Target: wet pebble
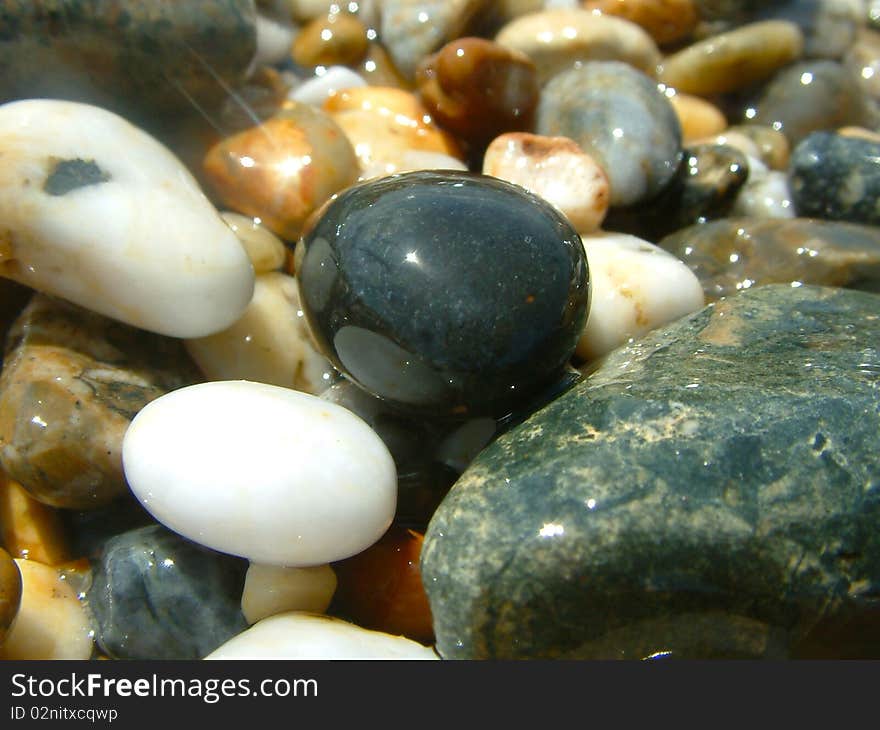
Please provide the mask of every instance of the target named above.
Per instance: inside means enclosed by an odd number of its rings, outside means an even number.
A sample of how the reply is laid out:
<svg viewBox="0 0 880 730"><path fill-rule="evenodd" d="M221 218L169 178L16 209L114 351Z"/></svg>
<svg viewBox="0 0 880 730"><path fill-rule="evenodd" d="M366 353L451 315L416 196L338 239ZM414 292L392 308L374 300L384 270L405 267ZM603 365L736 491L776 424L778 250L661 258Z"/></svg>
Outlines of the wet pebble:
<svg viewBox="0 0 880 730"><path fill-rule="evenodd" d="M740 190L729 212L730 216L763 219L769 218L786 219L794 218L797 214L787 173L777 170L771 170L758 159L751 158L749 162L749 174L747 182Z"/></svg>
<svg viewBox="0 0 880 730"><path fill-rule="evenodd" d="M571 138L603 167L610 181L612 205L631 205L654 197L673 179L682 158L681 130L677 115L667 98L652 79L623 62L590 62L558 75L545 86L537 112L536 131L544 136L562 136Z"/></svg>
<svg viewBox="0 0 880 730"><path fill-rule="evenodd" d="M22 583L20 571L12 557L0 547L0 647L1 647L19 611L22 591Z"/></svg>
<svg viewBox="0 0 880 730"><path fill-rule="evenodd" d="M320 76L316 76L305 81L291 90L289 98L294 101L313 105L320 108L328 97L333 96L343 90L368 85L364 77L344 66L331 66Z"/></svg>
<svg viewBox="0 0 880 730"><path fill-rule="evenodd" d="M261 224L258 219L251 218L234 212L227 211L221 213L221 217L237 236L245 250L256 274L260 274L280 269L284 263L286 256L286 250L282 241Z"/></svg>
<svg viewBox="0 0 880 730"><path fill-rule="evenodd" d="M697 7L692 0L588 0L582 4L585 9L620 17L635 23L641 27L660 45L674 44L686 40L694 30L699 20Z"/></svg>
<svg viewBox="0 0 880 730"><path fill-rule="evenodd" d="M795 23L801 28L805 40L804 49L805 57L839 59L852 44L858 28L863 24L864 9L862 0L790 0L779 5L764 7L758 17L780 19Z"/></svg>
<svg viewBox="0 0 880 730"><path fill-rule="evenodd" d="M58 511L36 500L19 484L0 471L0 532L3 547L15 558L30 559L47 565L54 566L70 560L72 556L63 522Z"/></svg>
<svg viewBox="0 0 880 730"><path fill-rule="evenodd" d="M344 66L356 64L362 60L366 54L368 45L367 30L359 19L355 15L345 12L331 12L327 16L314 19L301 28L291 50L293 61L303 67L327 66L338 65Z"/></svg>
<svg viewBox="0 0 880 730"><path fill-rule="evenodd" d="M337 584L336 574L331 566L326 565L298 568L266 565L251 563L247 571L241 599L241 609L248 624L252 624L270 616L290 611L305 611L315 613L324 613L332 601Z"/></svg>
<svg viewBox="0 0 880 730"><path fill-rule="evenodd" d="M724 113L717 106L699 96L678 92L667 96L678 117L682 132L682 137L685 144L723 132L728 126Z"/></svg>

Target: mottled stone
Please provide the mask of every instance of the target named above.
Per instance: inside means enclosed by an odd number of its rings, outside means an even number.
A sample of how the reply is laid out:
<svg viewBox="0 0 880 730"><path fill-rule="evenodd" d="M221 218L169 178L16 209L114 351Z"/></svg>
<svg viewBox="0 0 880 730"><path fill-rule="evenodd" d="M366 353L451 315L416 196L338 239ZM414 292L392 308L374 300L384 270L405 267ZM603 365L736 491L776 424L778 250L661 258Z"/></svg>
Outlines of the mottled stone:
<svg viewBox="0 0 880 730"><path fill-rule="evenodd" d="M349 68L342 66L329 66L322 75L313 77L296 86L289 94L289 100L309 104L320 108L327 99L346 89L367 86L367 81L357 73Z"/></svg>
<svg viewBox="0 0 880 730"><path fill-rule="evenodd" d="M654 197L672 180L682 159L681 130L677 115L666 97L651 78L624 63L608 61L586 63L582 67L563 72L554 78L544 87L537 111L536 132L542 135L570 137L601 164L611 182L611 205L629 205Z"/></svg>
<svg viewBox="0 0 880 730"><path fill-rule="evenodd" d="M345 132L327 115L306 104L287 102L283 110L260 125L244 131L224 140L209 151L203 164L208 183L225 206L244 214L257 217L273 232L285 239L296 240L307 217L334 193L355 181L359 172L357 159Z"/></svg>
<svg viewBox="0 0 880 730"><path fill-rule="evenodd" d="M678 92L667 95L678 117L682 132L683 143L687 144L703 138L718 134L727 128L727 120L724 114L717 106L706 100L690 94Z"/></svg>
<svg viewBox="0 0 880 730"><path fill-rule="evenodd" d="M487 5L486 0L382 0L380 34L383 44L388 51L396 66L405 78L412 79L418 64L425 56L435 51L449 41L466 34L469 25L480 10Z"/></svg>
<svg viewBox="0 0 880 730"><path fill-rule="evenodd" d="M588 0L582 4L585 9L621 17L639 25L660 45L672 44L686 40L693 31L699 19L695 3L691 0Z"/></svg>
<svg viewBox="0 0 880 730"><path fill-rule="evenodd" d="M0 471L0 532L3 547L15 558L29 559L52 566L71 560L72 556L62 520L58 511L32 498L22 486Z"/></svg>
<svg viewBox="0 0 880 730"><path fill-rule="evenodd" d="M301 29L294 42L291 52L293 60L298 64L305 67L339 65L350 65L359 63L366 56L368 46L367 31L363 24L355 15L345 12L332 12L325 17L313 19Z"/></svg>
<svg viewBox="0 0 880 730"><path fill-rule="evenodd" d="M817 132L808 136L794 149L789 170L789 177L796 210L800 216L880 225L880 143L826 132Z"/></svg>
<svg viewBox="0 0 880 730"><path fill-rule="evenodd" d="M719 302L610 354L584 382L486 449L448 494L427 530L420 567L434 618L438 654L445 658L645 658L659 655L686 658L777 658L809 655L818 628L843 631L861 620L860 630L834 649L837 656L877 656L880 627L870 619L880 578L880 537L874 528L880 512L880 471L875 457L880 429L878 296L838 289L776 286L757 289Z"/></svg>
<svg viewBox="0 0 880 730"><path fill-rule="evenodd" d="M248 626L240 610L240 601L247 565L246 561L210 551L187 540L159 525L134 530L110 539L94 567L94 580L85 600L97 622L97 643L108 656L119 659L200 659Z"/></svg>
<svg viewBox="0 0 880 730"><path fill-rule="evenodd" d="M790 158L791 147L784 133L770 126L765 126L757 124L743 124L729 127L723 134L728 135L742 135L751 141L755 148L754 152L742 150L747 153L757 157L772 170L781 171L787 170Z"/></svg>
<svg viewBox="0 0 880 730"><path fill-rule="evenodd" d="M772 76L777 70L800 58L803 48L803 35L795 24L783 21L768 21L747 25L732 31L700 41L664 59L659 72L659 78L665 84L685 93L706 96L730 92L745 88Z"/></svg>
<svg viewBox="0 0 880 730"><path fill-rule="evenodd" d="M458 39L447 44L436 54L422 60L416 74L419 96L437 122L450 131L476 144L484 143L503 132L529 129L533 122L533 114L538 101L540 90L534 65L528 56L485 39L471 37Z"/></svg>
<svg viewBox="0 0 880 730"><path fill-rule="evenodd" d="M710 301L762 285L779 283L823 285L880 291L880 230L873 227L806 219L782 220L760 220L736 218L710 222L680 231L662 240L661 245L681 259L697 274Z"/></svg>
<svg viewBox="0 0 880 730"><path fill-rule="evenodd" d="M305 313L320 349L341 370L371 393L409 409L440 415L496 414L544 387L560 373L571 354L586 318L589 293L588 272L578 234L554 207L520 187L491 177L450 171L405 173L356 186L338 195L298 244L296 269Z"/></svg>
<svg viewBox="0 0 880 730"><path fill-rule="evenodd" d="M746 108L744 121L773 127L784 132L793 147L813 131L832 129L840 126L865 124L868 114L860 89L849 71L838 62L825 60L812 60L794 64L782 70L763 88L755 102Z"/></svg>
<svg viewBox="0 0 880 730"><path fill-rule="evenodd" d="M6 551L0 548L0 645L1 647L18 613L21 600L22 584L20 572L14 560Z"/></svg>
<svg viewBox="0 0 880 730"><path fill-rule="evenodd" d="M771 170L758 159L751 158L749 162L749 176L747 182L740 190L729 212L730 217L742 217L760 219L774 218L779 219L791 219L797 216L787 173L777 170Z"/></svg>
<svg viewBox="0 0 880 730"><path fill-rule="evenodd" d="M746 156L729 145L695 145L685 149L684 159L676 176L658 196L639 205L612 209L604 224L605 229L630 233L655 241L681 228L697 223L723 217L729 212L750 175L750 165Z"/></svg>
<svg viewBox="0 0 880 730"><path fill-rule="evenodd" d="M53 506L81 509L95 508L126 492L120 453L123 435L131 418L149 401L170 390L195 382L200 378L179 341L135 329L41 294L33 298L10 333L0 384L0 460L6 472L38 500Z"/></svg>
<svg viewBox="0 0 880 730"><path fill-rule="evenodd" d="M801 28L805 38L804 51L805 57L839 59L852 44L858 28L863 24L863 9L862 0L790 0L780 5L762 8L756 17L781 19L795 23Z"/></svg>
<svg viewBox="0 0 880 730"><path fill-rule="evenodd" d="M655 74L661 55L655 43L647 33L635 24L613 16L597 15L583 9L549 9L516 18L500 30L494 39L497 43L527 55L535 64L539 80L542 85L558 74L588 61L615 61L627 64L650 76Z"/></svg>
<svg viewBox="0 0 880 730"><path fill-rule="evenodd" d="M82 101L105 107L148 126L154 123L157 115L178 115L196 108L215 109L226 96L226 90L244 79L256 51L256 15L253 0L194 0L186 2L143 3L136 0L109 0L101 2L82 2L78 0L3 0L0 4L0 68L5 69L0 84L0 102L40 97Z"/></svg>

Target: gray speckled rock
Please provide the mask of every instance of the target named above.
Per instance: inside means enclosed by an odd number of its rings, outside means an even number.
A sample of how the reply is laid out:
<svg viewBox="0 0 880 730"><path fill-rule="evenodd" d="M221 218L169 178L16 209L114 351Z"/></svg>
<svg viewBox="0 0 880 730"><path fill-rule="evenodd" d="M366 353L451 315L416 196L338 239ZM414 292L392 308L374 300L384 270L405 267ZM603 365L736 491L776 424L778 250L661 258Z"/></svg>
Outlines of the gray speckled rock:
<svg viewBox="0 0 880 730"><path fill-rule="evenodd" d="M837 632L837 654L877 655L880 639L876 619L848 642L840 638L870 610L880 589L880 464L875 457L880 443L880 296L848 290L770 286L731 297L614 352L586 380L486 449L455 485L431 520L422 552L421 572L431 605L439 653L446 658L640 658L659 654L677 657L779 657L819 655L823 636Z"/></svg>
<svg viewBox="0 0 880 730"><path fill-rule="evenodd" d="M674 233L661 240L660 245L685 262L700 280L708 301L736 294L744 289L770 284L798 282L809 285L836 286L880 292L880 229L874 227L809 219L773 219L729 218L687 228Z"/></svg>
<svg viewBox="0 0 880 730"><path fill-rule="evenodd" d="M97 642L112 659L200 659L248 627L239 607L248 561L209 550L187 540L159 525L152 525L121 534L108 541L95 567L94 578L87 597L88 605L98 624Z"/></svg>
<svg viewBox="0 0 880 730"><path fill-rule="evenodd" d="M756 124L775 126L785 133L791 143L795 145L812 132L849 125L860 126L867 125L869 112L863 99L861 90L850 72L838 62L826 60L811 60L794 64L779 72L766 86L755 103L746 110L746 120Z"/></svg>
<svg viewBox="0 0 880 730"><path fill-rule="evenodd" d="M575 140L585 152L595 157L609 177L612 206L631 205L658 195L674 177L683 156L681 127L673 107L651 78L622 62L609 61L588 63L557 75L544 87L537 111L536 132L548 136L564 136Z"/></svg>
<svg viewBox="0 0 880 730"><path fill-rule="evenodd" d="M827 132L816 132L803 140L794 150L790 163L789 178L795 207L799 215L869 224L880 224L880 143L854 137L849 137Z"/></svg>

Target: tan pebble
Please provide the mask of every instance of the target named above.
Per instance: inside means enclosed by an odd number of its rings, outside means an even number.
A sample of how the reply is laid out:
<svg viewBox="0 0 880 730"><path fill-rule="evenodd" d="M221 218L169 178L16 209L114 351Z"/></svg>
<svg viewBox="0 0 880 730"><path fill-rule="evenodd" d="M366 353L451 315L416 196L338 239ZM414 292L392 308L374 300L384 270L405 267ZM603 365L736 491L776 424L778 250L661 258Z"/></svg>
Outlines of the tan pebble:
<svg viewBox="0 0 880 730"><path fill-rule="evenodd" d="M394 156L387 156L380 160L374 160L363 169L360 180L364 181L378 177L405 172L421 170L457 170L464 171L468 169L466 165L458 159L443 153L404 149Z"/></svg>
<svg viewBox="0 0 880 730"><path fill-rule="evenodd" d="M605 217L610 201L609 181L603 169L571 139L564 137L549 137L525 133L507 133L496 138L486 150L482 173L514 182L548 201L563 213L578 232L585 233L597 230Z"/></svg>
<svg viewBox="0 0 880 730"><path fill-rule="evenodd" d="M286 257L286 249L282 241L261 224L259 220L229 211L223 211L220 215L238 237L246 251L254 268L255 273L259 274L280 269L283 265Z"/></svg>
<svg viewBox="0 0 880 730"><path fill-rule="evenodd" d="M19 611L22 591L22 584L20 571L13 559L6 551L0 548L0 645L1 647Z"/></svg>
<svg viewBox="0 0 880 730"><path fill-rule="evenodd" d="M259 218L271 231L288 240L296 240L306 218L334 193L356 181L359 171L357 159L345 133L329 116L308 105L287 101L282 111L258 126L235 135L214 146L206 155L203 166L208 183L224 205L240 213Z"/></svg>
<svg viewBox="0 0 880 730"><path fill-rule="evenodd" d="M226 330L208 337L184 341L188 352L209 380L247 380L281 386L313 394L319 394L329 386L333 368L314 346L301 309L296 281L290 276L276 271L257 276L253 299L240 320Z"/></svg>
<svg viewBox="0 0 880 730"><path fill-rule="evenodd" d="M730 135L743 135L753 142L757 150L755 156L767 165L770 169L780 171L787 171L791 150L791 145L787 137L783 132L768 125L748 124L732 126L723 133Z"/></svg>
<svg viewBox="0 0 880 730"><path fill-rule="evenodd" d="M349 138L362 167L366 169L377 163L398 160L403 150L416 150L439 153L461 159L462 155L459 145L452 136L437 125L425 107L414 94L399 89L387 87L363 87L346 89L327 99L322 107L344 131Z"/></svg>
<svg viewBox="0 0 880 730"><path fill-rule="evenodd" d="M801 57L804 43L803 33L796 24L785 21L764 21L746 25L731 31L698 42L664 59L659 70L659 80L678 91L703 96L708 96L740 90L765 79L784 66Z"/></svg>
<svg viewBox="0 0 880 730"><path fill-rule="evenodd" d="M848 126L836 130L839 135L852 138L862 139L880 144L880 133L875 132L862 127Z"/></svg>
<svg viewBox="0 0 880 730"><path fill-rule="evenodd" d="M582 9L555 9L524 15L505 25L494 38L497 43L525 54L535 63L540 84L543 84L558 73L580 62L595 60L613 60L625 62L652 77L656 75L656 68L661 59L661 54L652 38L641 28L634 23L614 16L598 15Z"/></svg>
<svg viewBox="0 0 880 730"><path fill-rule="evenodd" d="M303 27L293 43L291 55L296 63L304 67L355 64L361 61L366 54L368 45L367 30L357 17L347 12L331 12L329 15L313 20Z"/></svg>
<svg viewBox="0 0 880 730"><path fill-rule="evenodd" d="M409 91L412 85L398 70L390 56L380 43L372 42L368 44L368 49L364 60L356 68L357 72L365 79L370 86L401 88Z"/></svg>
<svg viewBox="0 0 880 730"><path fill-rule="evenodd" d="M308 567L284 567L251 563L247 572L241 601L242 611L247 622L253 624L266 617L293 610L324 613L330 604L337 586L336 576L330 565L324 565Z"/></svg>
<svg viewBox="0 0 880 730"><path fill-rule="evenodd" d="M727 120L722 111L715 105L699 97L680 92L668 96L670 102L675 110L682 128L683 143L689 143L698 139L718 134L727 128Z"/></svg>
<svg viewBox="0 0 880 730"><path fill-rule="evenodd" d="M760 158L760 151L756 143L749 137L739 132L728 129L719 134L712 136L694 139L690 141L690 146L705 145L727 145L736 149L749 157Z"/></svg>
<svg viewBox="0 0 880 730"><path fill-rule="evenodd" d="M673 44L687 39L695 29L699 20L698 10L693 0L587 0L582 4L585 9L621 17L635 23L641 27L660 45Z"/></svg>
<svg viewBox="0 0 880 730"><path fill-rule="evenodd" d="M71 557L60 515L56 510L33 499L21 485L0 472L0 533L3 539L3 547L15 558L29 559L52 566L68 561Z"/></svg>
<svg viewBox="0 0 880 730"><path fill-rule="evenodd" d="M57 569L34 561L17 559L16 564L21 573L22 589L21 603L17 618L0 651L0 659L17 660L85 660L91 656L93 641L87 615L74 590L63 580Z"/></svg>

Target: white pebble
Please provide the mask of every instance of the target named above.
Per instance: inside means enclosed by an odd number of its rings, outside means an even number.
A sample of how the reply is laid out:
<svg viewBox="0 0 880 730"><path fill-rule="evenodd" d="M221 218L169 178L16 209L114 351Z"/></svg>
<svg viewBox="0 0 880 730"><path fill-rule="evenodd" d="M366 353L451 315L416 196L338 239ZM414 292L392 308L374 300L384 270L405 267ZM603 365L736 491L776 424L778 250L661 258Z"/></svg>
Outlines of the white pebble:
<svg viewBox="0 0 880 730"><path fill-rule="evenodd" d="M340 66L330 66L323 75L311 78L292 89L288 94L288 98L294 101L313 105L319 107L330 97L345 89L359 87L364 87L368 85L365 79L357 73L346 67Z"/></svg>
<svg viewBox="0 0 880 730"><path fill-rule="evenodd" d="M211 660L249 660L260 659L283 660L438 660L433 650L407 638L365 629L336 618L299 612L290 612L266 618L224 644L204 659Z"/></svg>
<svg viewBox="0 0 880 730"><path fill-rule="evenodd" d="M256 40L257 46L256 55L253 63L254 67L267 66L273 66L287 60L295 37L295 30L291 24L258 12L256 16Z"/></svg>
<svg viewBox="0 0 880 730"><path fill-rule="evenodd" d="M796 217L795 207L793 202L787 174L781 171L771 170L759 159L749 156L749 177L735 199L730 215L766 219L790 219Z"/></svg>
<svg viewBox="0 0 880 730"><path fill-rule="evenodd" d="M251 624L273 615L290 611L306 611L316 613L324 613L330 604L336 589L337 583L336 575L331 567L327 565L300 568L266 565L251 563L247 572L241 601L242 611L247 622Z"/></svg>
<svg viewBox="0 0 880 730"><path fill-rule="evenodd" d="M219 331L239 318L250 300L254 283L254 271L238 239L222 220L185 167L164 146L117 115L95 106L63 101L29 100L0 105L0 275L137 327L176 337L200 337ZM84 172L91 182L68 190L61 182Z"/></svg>
<svg viewBox="0 0 880 730"><path fill-rule="evenodd" d="M136 415L125 434L122 453L125 476L134 494L157 520L189 539L219 551L248 558L253 562L299 567L329 563L361 552L379 539L389 527L395 513L397 481L394 460L377 434L352 412L311 395L275 386L245 381L207 382L177 390L152 401Z"/></svg>
<svg viewBox="0 0 880 730"><path fill-rule="evenodd" d="M588 321L577 346L577 356L588 361L602 356L628 341L697 310L704 306L704 294L698 279L685 264L668 252L651 243L627 234L607 233L582 237L587 257L592 285L591 305Z"/></svg>

